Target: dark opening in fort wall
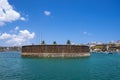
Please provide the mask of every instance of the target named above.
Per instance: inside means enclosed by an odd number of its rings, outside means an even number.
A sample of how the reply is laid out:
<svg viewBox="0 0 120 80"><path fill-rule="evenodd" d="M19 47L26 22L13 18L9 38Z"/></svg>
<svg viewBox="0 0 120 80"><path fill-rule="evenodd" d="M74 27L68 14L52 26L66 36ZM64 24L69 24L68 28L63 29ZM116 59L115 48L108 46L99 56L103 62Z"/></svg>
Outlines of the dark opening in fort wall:
<svg viewBox="0 0 120 80"><path fill-rule="evenodd" d="M29 45L27 46L22 46L22 56L27 57L79 57L90 56L89 49L89 47L84 45Z"/></svg>

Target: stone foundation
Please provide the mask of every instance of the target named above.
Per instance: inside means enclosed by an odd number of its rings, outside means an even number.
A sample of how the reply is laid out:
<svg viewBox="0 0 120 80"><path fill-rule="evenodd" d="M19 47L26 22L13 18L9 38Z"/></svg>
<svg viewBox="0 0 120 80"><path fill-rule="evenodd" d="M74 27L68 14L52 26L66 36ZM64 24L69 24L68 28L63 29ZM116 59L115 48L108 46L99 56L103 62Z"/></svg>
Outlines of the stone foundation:
<svg viewBox="0 0 120 80"><path fill-rule="evenodd" d="M25 57L36 57L47 58L51 58L49 57L53 58L62 57L62 58L66 57L70 58L69 57L73 58L76 57L86 57L90 56L90 53L22 53L22 56Z"/></svg>

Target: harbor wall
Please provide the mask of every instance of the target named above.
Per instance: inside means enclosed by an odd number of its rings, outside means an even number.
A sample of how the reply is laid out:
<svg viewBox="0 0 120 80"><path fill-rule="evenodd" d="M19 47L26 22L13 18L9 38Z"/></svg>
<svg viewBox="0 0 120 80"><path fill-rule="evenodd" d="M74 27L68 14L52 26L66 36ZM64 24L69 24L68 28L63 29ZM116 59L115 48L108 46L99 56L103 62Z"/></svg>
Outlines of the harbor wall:
<svg viewBox="0 0 120 80"><path fill-rule="evenodd" d="M30 45L28 46L22 46L22 56L27 57L81 57L90 56L89 49L89 47L84 45Z"/></svg>

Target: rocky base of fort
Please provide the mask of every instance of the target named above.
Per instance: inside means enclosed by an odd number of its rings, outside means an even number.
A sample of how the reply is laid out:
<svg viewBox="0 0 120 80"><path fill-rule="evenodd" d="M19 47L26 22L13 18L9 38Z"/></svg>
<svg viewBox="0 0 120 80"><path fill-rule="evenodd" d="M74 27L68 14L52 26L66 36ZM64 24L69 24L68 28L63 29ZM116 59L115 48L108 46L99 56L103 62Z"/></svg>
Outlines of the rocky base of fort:
<svg viewBox="0 0 120 80"><path fill-rule="evenodd" d="M63 57L67 58L71 58L82 57L89 57L90 55L90 53L22 53L22 57L34 57L47 58L55 58L59 57L60 58L65 58Z"/></svg>

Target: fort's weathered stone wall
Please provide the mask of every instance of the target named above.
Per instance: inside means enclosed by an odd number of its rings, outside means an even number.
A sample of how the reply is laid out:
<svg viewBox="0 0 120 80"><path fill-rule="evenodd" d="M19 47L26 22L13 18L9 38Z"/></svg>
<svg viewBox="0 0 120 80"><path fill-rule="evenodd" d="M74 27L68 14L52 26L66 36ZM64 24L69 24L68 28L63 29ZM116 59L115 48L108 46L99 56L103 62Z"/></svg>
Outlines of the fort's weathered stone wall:
<svg viewBox="0 0 120 80"><path fill-rule="evenodd" d="M86 56L90 56L89 49L89 47L88 46L80 45L31 45L27 46L23 46L22 49L22 56L37 57L79 57Z"/></svg>

